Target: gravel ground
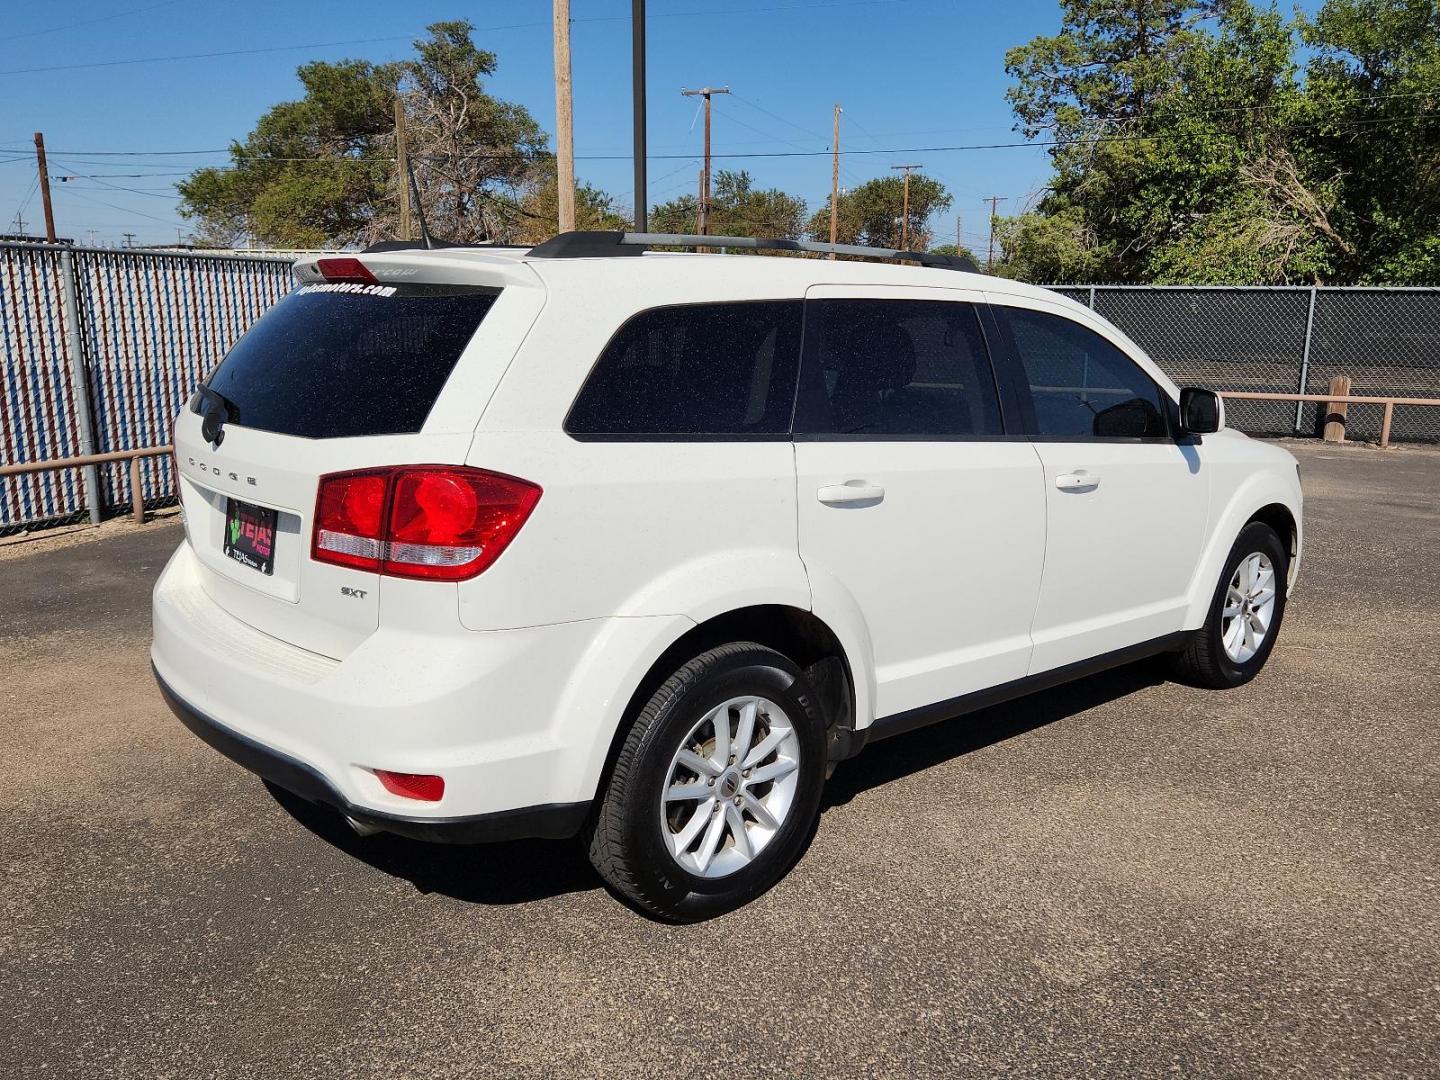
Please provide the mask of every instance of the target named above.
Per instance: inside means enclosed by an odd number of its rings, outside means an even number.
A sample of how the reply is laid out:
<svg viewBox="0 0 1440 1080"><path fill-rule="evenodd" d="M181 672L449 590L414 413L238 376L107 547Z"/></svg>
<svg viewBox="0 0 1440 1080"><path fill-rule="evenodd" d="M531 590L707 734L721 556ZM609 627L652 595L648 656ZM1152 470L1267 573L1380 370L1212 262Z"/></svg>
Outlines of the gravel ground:
<svg viewBox="0 0 1440 1080"><path fill-rule="evenodd" d="M1224 694L1164 683L1154 665L1130 668L874 746L835 773L817 838L791 877L747 910L696 927L661 927L613 901L569 842L449 849L382 837L361 841L324 813L285 804L181 728L161 703L148 672L148 589L180 535L173 521L0 560L0 812L0 1077L186 1077L998 1076L1410 1077L1435 1074L1440 1055L1440 799L1435 738L1440 701L1440 454L1301 446L1309 528L1306 569L1269 668L1250 686Z"/></svg>

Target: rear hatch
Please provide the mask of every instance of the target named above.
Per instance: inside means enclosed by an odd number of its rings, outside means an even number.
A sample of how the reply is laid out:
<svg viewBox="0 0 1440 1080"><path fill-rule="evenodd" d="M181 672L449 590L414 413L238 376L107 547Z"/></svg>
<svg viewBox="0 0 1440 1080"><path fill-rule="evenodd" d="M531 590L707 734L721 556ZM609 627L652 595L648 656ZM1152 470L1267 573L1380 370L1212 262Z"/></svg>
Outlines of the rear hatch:
<svg viewBox="0 0 1440 1080"><path fill-rule="evenodd" d="M175 446L187 538L201 566L201 585L214 603L265 634L327 656L341 659L375 630L381 617L382 585L380 575L311 559L311 537L320 477L333 473L407 464L463 463L484 406L543 302L543 292L530 269L513 258L475 253L405 252L298 263L299 287L263 316L224 358L176 421ZM454 584L427 583L426 588L455 590Z"/></svg>

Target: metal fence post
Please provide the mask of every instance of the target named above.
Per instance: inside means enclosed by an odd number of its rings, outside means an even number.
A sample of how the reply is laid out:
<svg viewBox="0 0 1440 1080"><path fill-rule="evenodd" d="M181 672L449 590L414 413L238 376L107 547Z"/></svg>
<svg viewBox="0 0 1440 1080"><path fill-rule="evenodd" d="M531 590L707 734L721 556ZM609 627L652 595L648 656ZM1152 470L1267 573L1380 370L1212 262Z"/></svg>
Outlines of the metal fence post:
<svg viewBox="0 0 1440 1080"><path fill-rule="evenodd" d="M1311 285L1309 292L1309 302L1297 390L1298 394L1305 394L1307 390L1312 338L1317 295L1317 286ZM1303 415L1304 402L1297 402L1294 425L1295 432L1300 434Z"/></svg>
<svg viewBox="0 0 1440 1080"><path fill-rule="evenodd" d="M1093 311L1095 308L1096 291L1093 285L1089 287L1089 308Z"/></svg>
<svg viewBox="0 0 1440 1080"><path fill-rule="evenodd" d="M96 452L93 428L93 416L88 375L89 366L86 360L80 324L76 268L73 253L63 249L60 253L64 310L70 367L71 385L78 432L79 455L90 455ZM98 466L90 465L83 468L85 495L91 523L98 526L102 519L102 496Z"/></svg>

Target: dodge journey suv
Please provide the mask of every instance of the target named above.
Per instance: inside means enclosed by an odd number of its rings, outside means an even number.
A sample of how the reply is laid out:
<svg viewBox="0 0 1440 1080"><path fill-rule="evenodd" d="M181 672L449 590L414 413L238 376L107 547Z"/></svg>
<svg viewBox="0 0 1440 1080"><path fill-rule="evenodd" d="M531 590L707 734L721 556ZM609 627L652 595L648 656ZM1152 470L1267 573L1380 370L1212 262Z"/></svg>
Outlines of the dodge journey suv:
<svg viewBox="0 0 1440 1080"><path fill-rule="evenodd" d="M579 836L613 891L656 917L685 922L732 909L763 893L798 860L815 825L828 772L872 741L1160 652L1187 682L1224 689L1252 679L1273 649L1301 553L1301 489L1293 457L1228 429L1215 393L1179 389L1121 332L1091 311L1046 290L950 267L650 250L633 234L567 234L536 248L397 248L298 262L298 286L239 340L177 419L174 439L186 536L155 586L153 664L166 700L197 736L280 788L339 810L361 833L382 830L433 842Z"/></svg>

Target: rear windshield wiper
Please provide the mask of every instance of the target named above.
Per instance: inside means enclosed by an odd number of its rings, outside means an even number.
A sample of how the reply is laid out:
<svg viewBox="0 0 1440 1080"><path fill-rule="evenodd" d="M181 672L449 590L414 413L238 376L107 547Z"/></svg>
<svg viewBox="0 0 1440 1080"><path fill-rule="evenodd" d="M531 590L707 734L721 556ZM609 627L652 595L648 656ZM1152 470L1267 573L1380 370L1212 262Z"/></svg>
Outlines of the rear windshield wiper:
<svg viewBox="0 0 1440 1080"><path fill-rule="evenodd" d="M190 404L192 412L202 416L217 409L223 411L223 420L232 421L236 419L239 411L235 403L202 381L197 384L196 390Z"/></svg>

